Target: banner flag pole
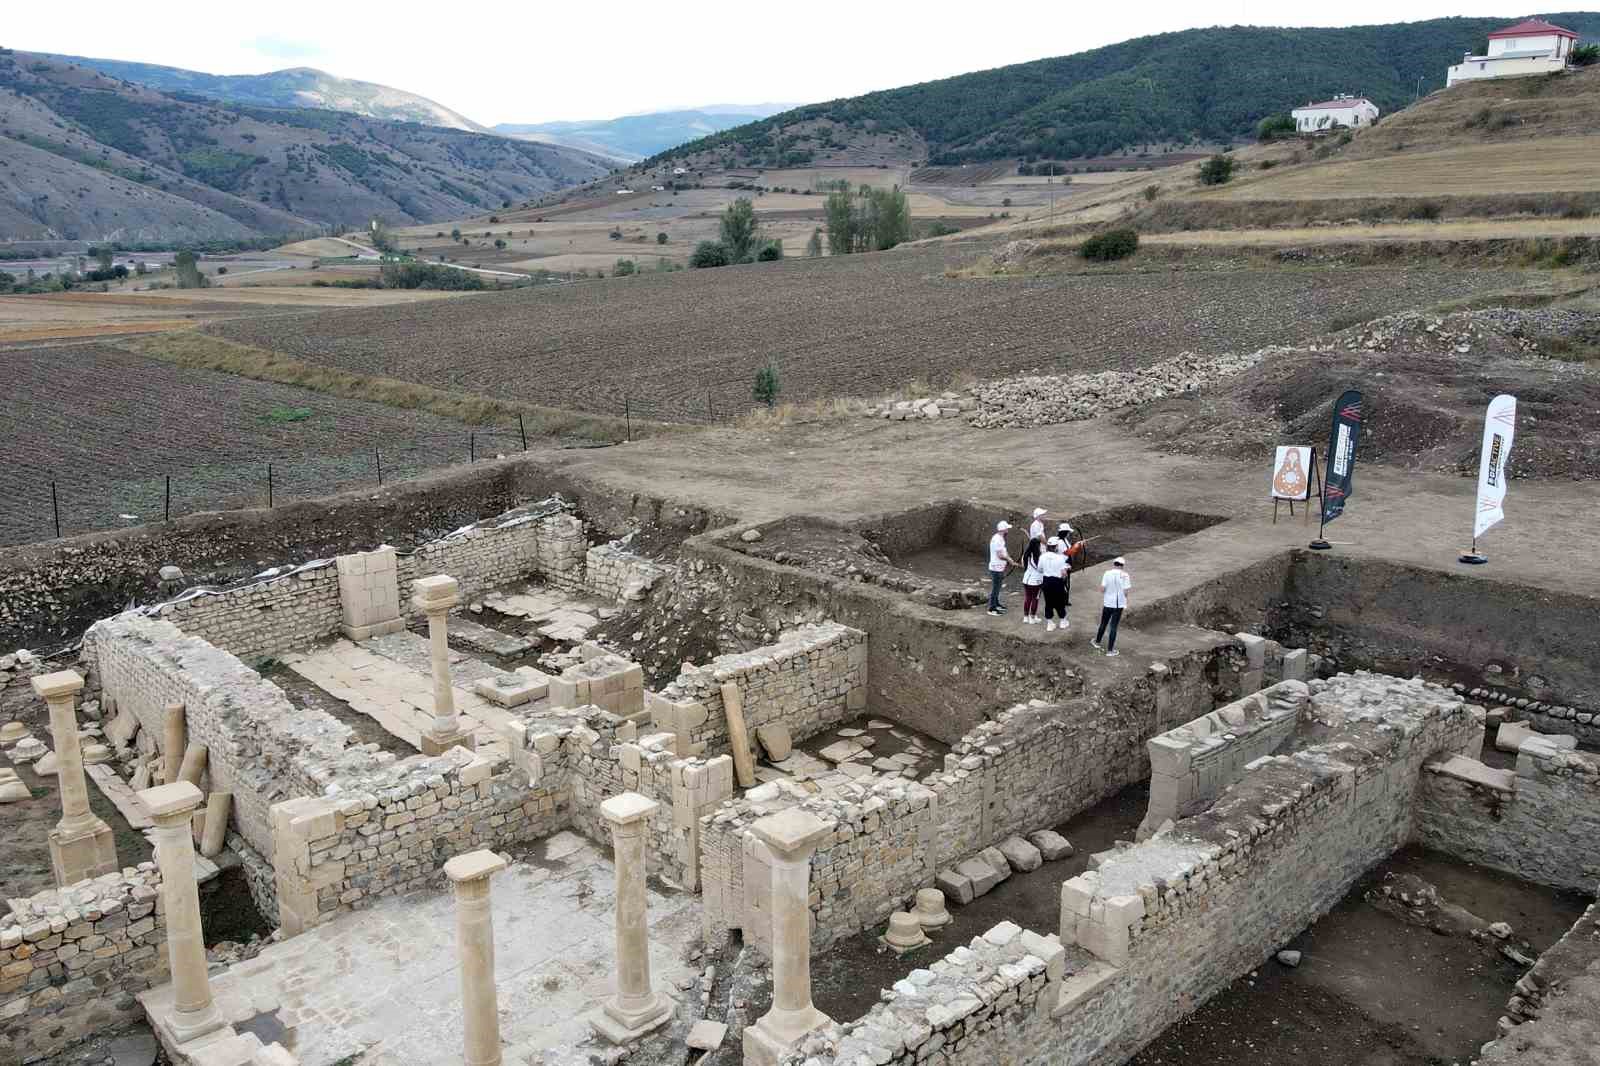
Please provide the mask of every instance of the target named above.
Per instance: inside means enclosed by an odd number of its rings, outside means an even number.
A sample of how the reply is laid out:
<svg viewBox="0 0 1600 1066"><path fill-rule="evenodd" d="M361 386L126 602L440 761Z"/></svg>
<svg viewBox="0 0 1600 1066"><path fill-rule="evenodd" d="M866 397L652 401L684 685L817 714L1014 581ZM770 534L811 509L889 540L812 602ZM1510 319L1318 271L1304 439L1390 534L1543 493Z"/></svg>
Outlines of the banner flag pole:
<svg viewBox="0 0 1600 1066"><path fill-rule="evenodd" d="M1363 415L1363 397L1360 391L1352 389L1341 394L1333 406L1331 432L1324 477L1318 538L1308 545L1312 550L1325 551L1333 547L1325 538L1326 522L1338 518L1343 512L1346 500L1353 494L1353 471Z"/></svg>
<svg viewBox="0 0 1600 1066"><path fill-rule="evenodd" d="M1483 565L1489 560L1477 550L1477 538L1504 519L1503 505L1506 489L1507 466L1514 438L1516 409L1516 397L1502 393L1491 400L1486 410L1475 511L1471 551L1458 557L1459 562L1470 565Z"/></svg>

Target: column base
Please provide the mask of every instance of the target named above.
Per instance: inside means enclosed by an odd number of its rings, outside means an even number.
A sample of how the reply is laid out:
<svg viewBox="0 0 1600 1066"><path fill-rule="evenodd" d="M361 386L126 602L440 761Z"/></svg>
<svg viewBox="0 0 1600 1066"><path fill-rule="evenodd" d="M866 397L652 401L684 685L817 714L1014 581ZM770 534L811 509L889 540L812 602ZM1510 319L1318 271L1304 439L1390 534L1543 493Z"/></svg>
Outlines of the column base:
<svg viewBox="0 0 1600 1066"><path fill-rule="evenodd" d="M616 1008L611 1000L587 1014L587 1021L595 1033L612 1044L620 1046L634 1041L665 1024L673 1014L673 1003L657 994L655 1005L647 1010L632 1014L625 1014Z"/></svg>
<svg viewBox="0 0 1600 1066"><path fill-rule="evenodd" d="M420 735L419 749L422 754L430 757L439 756L453 747L462 747L470 751L475 751L475 735L468 732L458 732L452 735L440 736L425 732Z"/></svg>
<svg viewBox="0 0 1600 1066"><path fill-rule="evenodd" d="M775 1066L798 1046L805 1036L830 1022L832 1018L812 1006L803 1011L786 1012L776 1020L771 1012L743 1030L744 1066Z"/></svg>
<svg viewBox="0 0 1600 1066"><path fill-rule="evenodd" d="M399 617L383 622L357 626L348 624L341 625L341 630L348 639L358 643L377 636L398 632L406 628L405 620Z"/></svg>
<svg viewBox="0 0 1600 1066"><path fill-rule="evenodd" d="M89 826L64 834L59 826L51 830L48 836L53 872L58 886L62 887L119 870L113 833L107 824L97 818Z"/></svg>
<svg viewBox="0 0 1600 1066"><path fill-rule="evenodd" d="M195 1049L186 1046L193 1044L201 1047L222 1030L228 1029L224 1036L233 1035L214 1003L204 1010L187 1014L171 1011L165 1012L153 1018L163 1043L168 1044L184 1059L188 1059L188 1053Z"/></svg>

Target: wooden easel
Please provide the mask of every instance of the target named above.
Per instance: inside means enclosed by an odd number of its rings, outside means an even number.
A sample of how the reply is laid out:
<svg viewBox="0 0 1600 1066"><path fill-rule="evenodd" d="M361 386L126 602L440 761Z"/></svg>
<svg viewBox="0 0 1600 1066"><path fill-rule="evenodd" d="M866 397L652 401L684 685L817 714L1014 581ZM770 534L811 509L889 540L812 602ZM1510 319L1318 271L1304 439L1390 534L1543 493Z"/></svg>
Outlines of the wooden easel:
<svg viewBox="0 0 1600 1066"><path fill-rule="evenodd" d="M1310 467L1308 473L1308 491L1311 484L1315 482L1316 490L1313 494L1309 490L1304 501L1307 505L1304 510L1302 521L1308 523L1310 511L1309 502L1311 498L1316 498L1320 501L1323 495L1323 484L1321 476L1317 449L1313 447L1310 453ZM1273 516L1273 524L1277 524L1278 516L1278 506L1280 502L1287 502L1291 517L1295 516L1294 499L1283 500L1277 496L1272 496L1274 507Z"/></svg>

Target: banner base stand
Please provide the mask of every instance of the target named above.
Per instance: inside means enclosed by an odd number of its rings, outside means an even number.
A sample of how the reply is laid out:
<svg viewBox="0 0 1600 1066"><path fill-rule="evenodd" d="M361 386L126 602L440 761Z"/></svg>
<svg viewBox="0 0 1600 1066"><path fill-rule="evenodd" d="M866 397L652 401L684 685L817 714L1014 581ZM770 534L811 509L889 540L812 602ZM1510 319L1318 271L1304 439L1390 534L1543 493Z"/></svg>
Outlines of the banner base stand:
<svg viewBox="0 0 1600 1066"><path fill-rule="evenodd" d="M1310 542L1309 547L1312 550L1322 551L1331 550L1332 545L1324 539L1318 539Z"/></svg>
<svg viewBox="0 0 1600 1066"><path fill-rule="evenodd" d="M1488 557L1477 553L1467 553L1459 556L1458 561L1463 564L1474 565L1480 565L1488 563Z"/></svg>

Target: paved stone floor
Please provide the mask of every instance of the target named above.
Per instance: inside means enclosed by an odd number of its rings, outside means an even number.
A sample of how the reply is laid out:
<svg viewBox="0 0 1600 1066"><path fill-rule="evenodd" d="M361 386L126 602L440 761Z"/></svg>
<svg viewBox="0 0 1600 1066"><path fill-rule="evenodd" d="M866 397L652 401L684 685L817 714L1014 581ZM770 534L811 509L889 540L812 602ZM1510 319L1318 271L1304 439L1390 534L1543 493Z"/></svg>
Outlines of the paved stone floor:
<svg viewBox="0 0 1600 1066"><path fill-rule="evenodd" d="M363 1066L456 1066L463 1050L454 897L443 889L386 900L271 947L211 979L216 1000L235 1027L284 1043L305 1066L329 1066L357 1053ZM583 1016L614 990L614 884L612 864L595 845L571 832L561 832L535 846L534 854L493 877L492 894L500 1020L507 1064L584 1062L609 1046L593 1042ZM679 997L678 984L698 976L699 968L683 961L685 951L699 940L698 898L690 894L663 895L652 886L648 898L653 979L661 993Z"/></svg>
<svg viewBox="0 0 1600 1066"><path fill-rule="evenodd" d="M289 668L356 711L370 717L406 743L416 748L433 717L433 689L427 639L407 631L373 639L358 646L344 639L309 652L282 655L281 660ZM509 717L504 710L478 697L468 686L479 678L498 676L501 672L466 655L451 652L452 685L456 712L473 721L478 753L502 761L509 752L499 728Z"/></svg>

